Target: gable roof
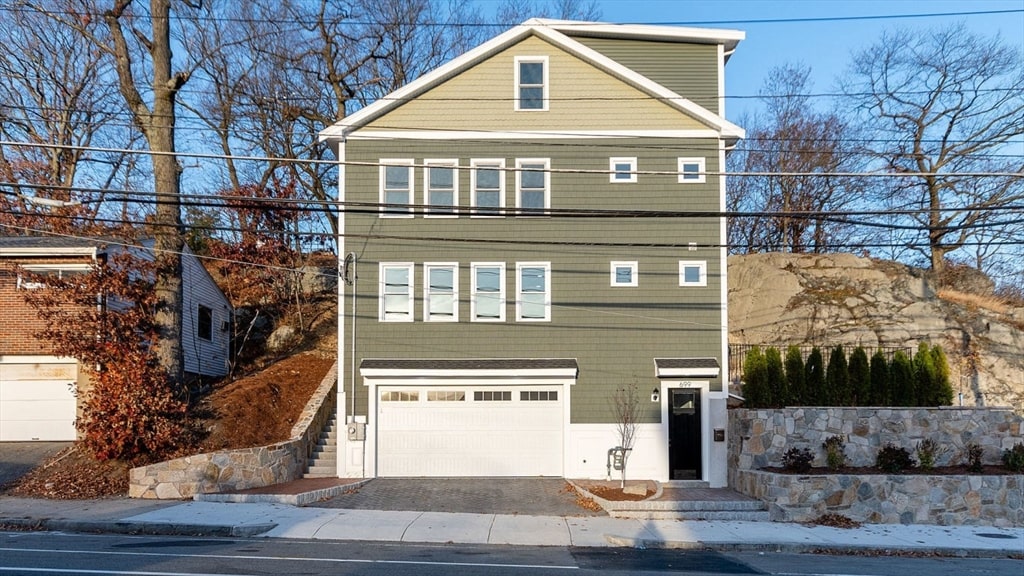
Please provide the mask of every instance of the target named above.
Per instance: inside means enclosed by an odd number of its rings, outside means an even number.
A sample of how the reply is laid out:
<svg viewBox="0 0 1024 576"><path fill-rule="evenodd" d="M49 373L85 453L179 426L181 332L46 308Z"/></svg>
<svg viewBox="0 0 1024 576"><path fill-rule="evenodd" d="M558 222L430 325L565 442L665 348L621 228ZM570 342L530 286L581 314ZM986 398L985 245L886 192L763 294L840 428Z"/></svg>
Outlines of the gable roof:
<svg viewBox="0 0 1024 576"><path fill-rule="evenodd" d="M573 39L570 35L586 35L644 40L713 44L723 44L730 52L745 35L742 31L637 25L628 25L536 19L532 19L499 35L411 82L321 131L319 137L321 141L341 139L419 95L532 35L543 39L603 71L685 113L727 137L743 138L743 129L631 69Z"/></svg>

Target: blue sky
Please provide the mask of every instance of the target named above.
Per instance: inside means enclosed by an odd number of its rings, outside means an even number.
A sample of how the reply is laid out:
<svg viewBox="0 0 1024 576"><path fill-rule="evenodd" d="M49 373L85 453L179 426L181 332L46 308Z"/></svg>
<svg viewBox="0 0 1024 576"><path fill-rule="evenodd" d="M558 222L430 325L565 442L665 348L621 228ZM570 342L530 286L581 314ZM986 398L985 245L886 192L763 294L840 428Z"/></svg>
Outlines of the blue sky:
<svg viewBox="0 0 1024 576"><path fill-rule="evenodd" d="M875 41L883 30L899 27L923 30L962 21L972 31L987 35L1000 34L1005 41L1024 53L1024 12L1005 14L808 22L750 22L755 20L879 16L1008 10L1024 10L1024 0L640 0L598 0L604 21L620 23L663 23L744 30L747 36L727 66L726 96L748 96L757 94L768 69L789 62L801 62L811 67L815 94L834 90L837 76L845 71L854 52ZM726 104L727 116L734 121L745 111L757 106L756 101L730 97Z"/></svg>

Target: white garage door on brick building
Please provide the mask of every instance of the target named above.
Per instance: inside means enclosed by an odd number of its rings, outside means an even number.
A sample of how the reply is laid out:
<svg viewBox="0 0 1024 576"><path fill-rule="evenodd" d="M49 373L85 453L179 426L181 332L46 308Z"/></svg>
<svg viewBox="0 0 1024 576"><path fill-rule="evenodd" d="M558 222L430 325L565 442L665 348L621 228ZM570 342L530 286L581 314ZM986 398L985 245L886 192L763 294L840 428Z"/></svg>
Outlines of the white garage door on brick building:
<svg viewBox="0 0 1024 576"><path fill-rule="evenodd" d="M72 441L76 439L75 418L76 420L78 367L76 361L51 357L15 357L0 357L0 441Z"/></svg>

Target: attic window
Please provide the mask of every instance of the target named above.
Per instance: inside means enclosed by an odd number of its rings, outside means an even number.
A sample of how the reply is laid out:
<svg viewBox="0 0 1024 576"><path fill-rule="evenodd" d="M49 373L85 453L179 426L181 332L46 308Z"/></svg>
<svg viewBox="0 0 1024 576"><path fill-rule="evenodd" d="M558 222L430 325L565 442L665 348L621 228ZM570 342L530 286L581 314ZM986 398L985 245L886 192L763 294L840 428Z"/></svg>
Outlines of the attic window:
<svg viewBox="0 0 1024 576"><path fill-rule="evenodd" d="M548 57L541 56L533 57L515 57L515 110L524 111L544 111L548 109Z"/></svg>

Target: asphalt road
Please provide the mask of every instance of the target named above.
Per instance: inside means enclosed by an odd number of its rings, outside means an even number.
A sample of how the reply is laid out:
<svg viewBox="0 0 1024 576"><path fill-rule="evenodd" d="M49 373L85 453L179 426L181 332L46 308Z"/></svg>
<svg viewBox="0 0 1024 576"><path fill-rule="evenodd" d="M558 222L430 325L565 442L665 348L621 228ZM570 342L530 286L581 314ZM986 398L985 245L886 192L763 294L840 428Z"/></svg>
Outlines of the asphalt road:
<svg viewBox="0 0 1024 576"><path fill-rule="evenodd" d="M1020 576L1024 571L1024 561L995 559L959 559L802 555L759 553L728 554L709 551L647 550L616 548L520 547L455 545L423 545L255 539L142 537L25 532L0 532L0 576L77 575L84 574L165 576L324 575L410 576L423 574L560 576L601 574L616 575L678 575L694 576L768 574L780 576L905 576L912 573L933 576Z"/></svg>
<svg viewBox="0 0 1024 576"><path fill-rule="evenodd" d="M71 442L0 442L0 487L17 479L37 466L43 463L46 459L72 444Z"/></svg>

